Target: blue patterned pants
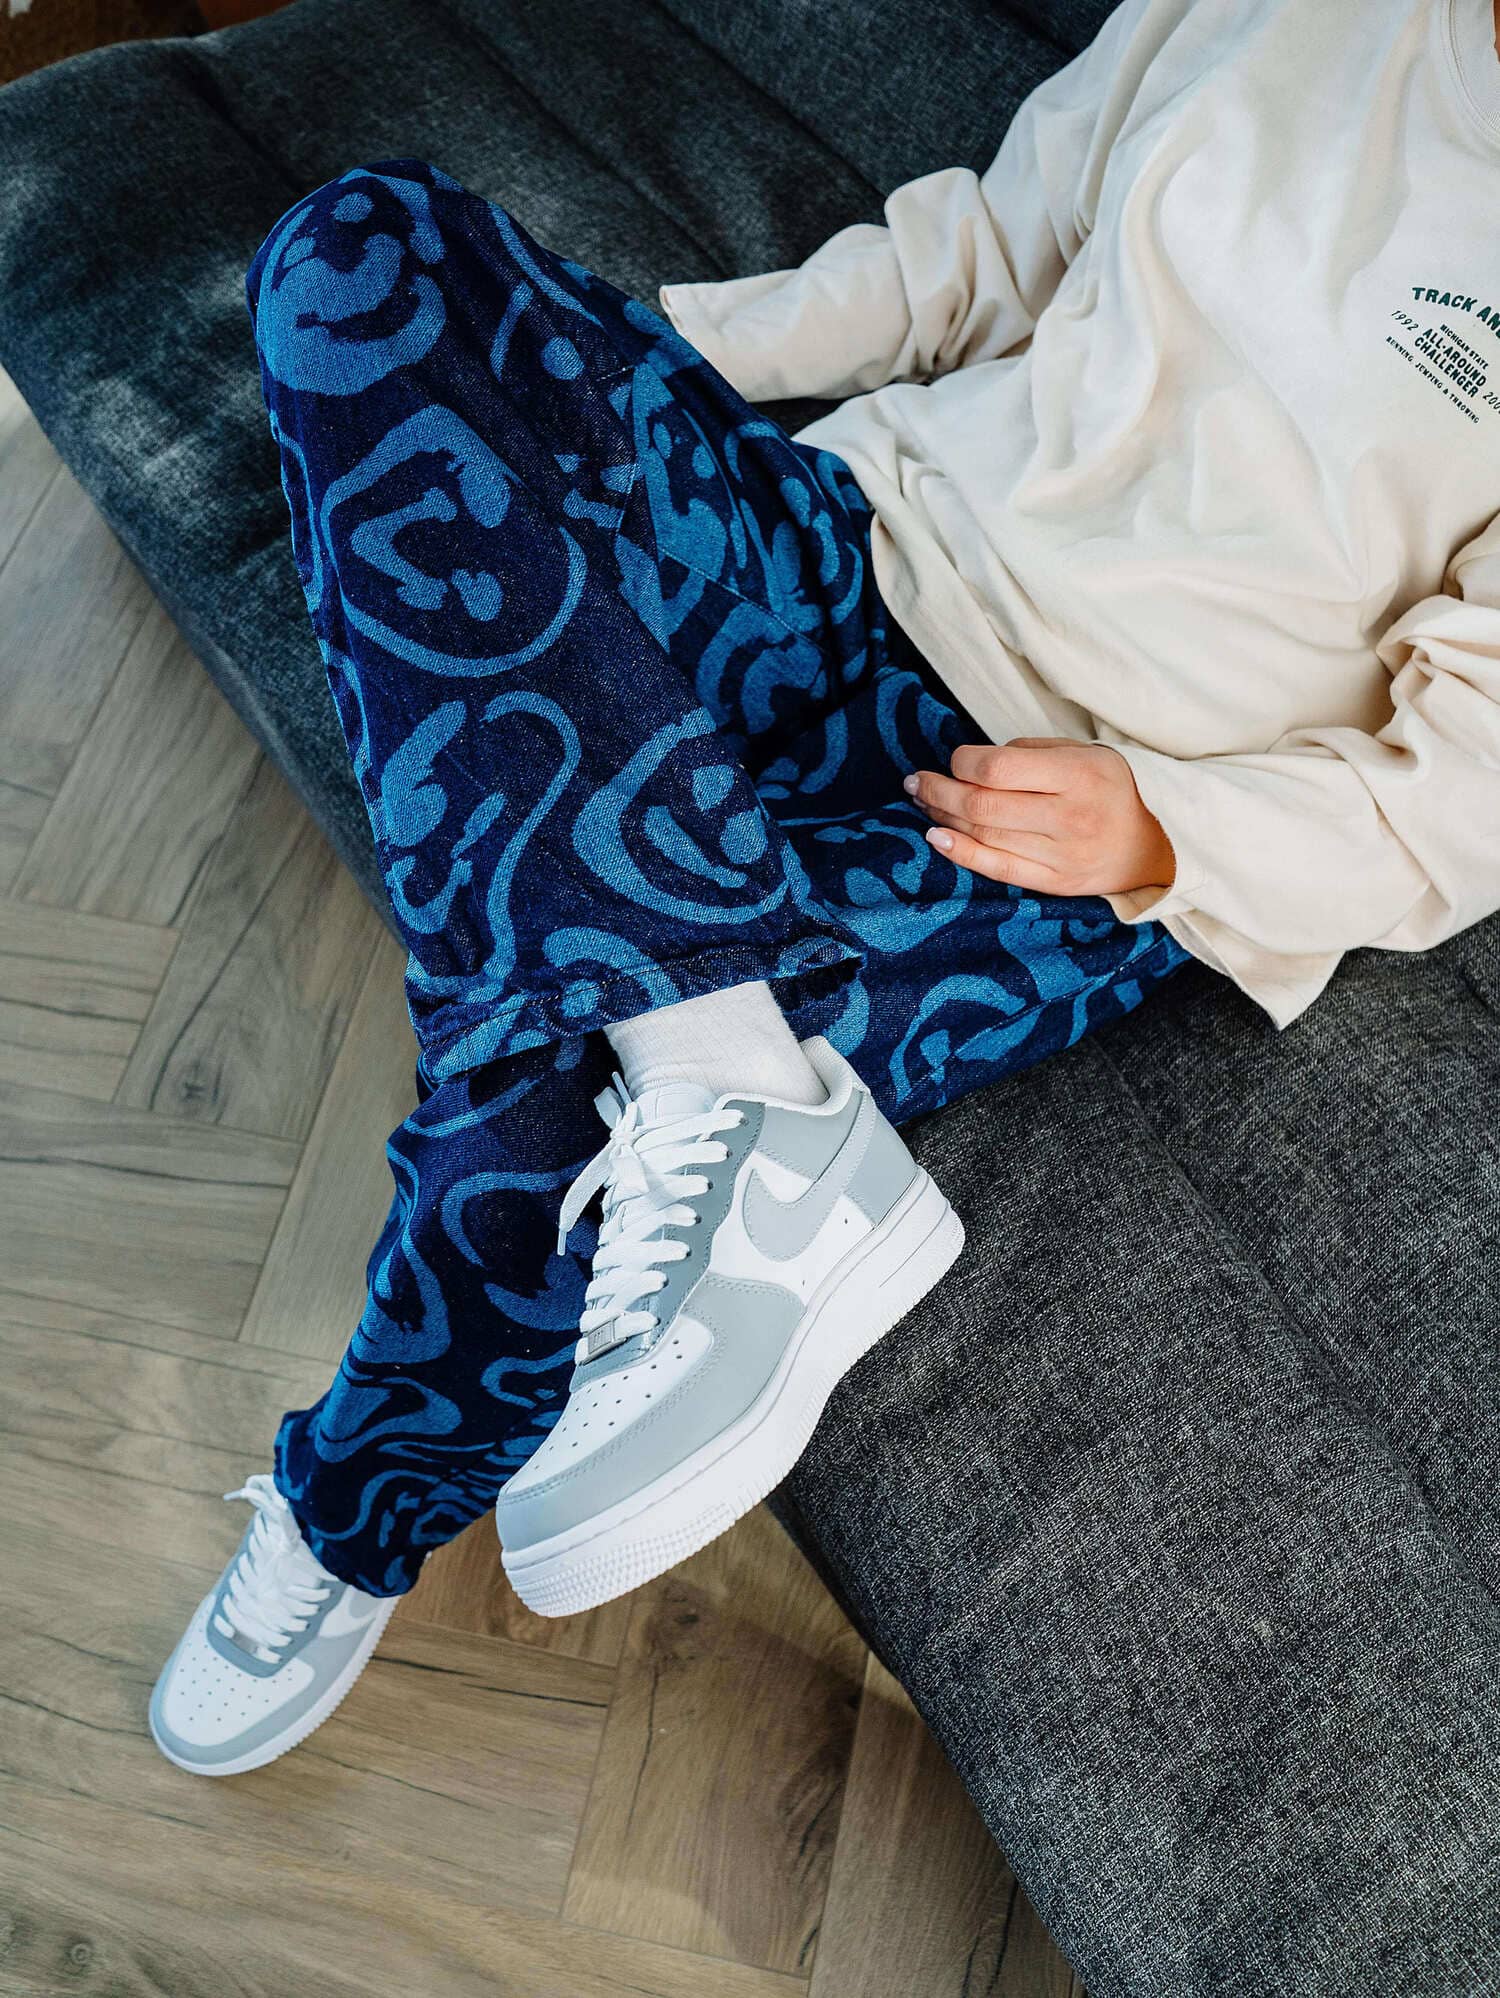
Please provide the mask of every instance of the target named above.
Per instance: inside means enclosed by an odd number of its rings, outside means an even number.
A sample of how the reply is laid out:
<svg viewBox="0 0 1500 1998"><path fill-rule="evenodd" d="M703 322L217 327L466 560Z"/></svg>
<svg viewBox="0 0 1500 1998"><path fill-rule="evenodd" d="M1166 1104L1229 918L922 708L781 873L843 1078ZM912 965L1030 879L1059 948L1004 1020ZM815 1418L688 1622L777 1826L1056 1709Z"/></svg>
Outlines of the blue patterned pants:
<svg viewBox="0 0 1500 1998"><path fill-rule="evenodd" d="M900 778L980 736L886 612L870 575L868 507L847 466L760 416L661 318L582 267L543 249L508 215L429 166L399 160L352 171L287 212L255 257L247 286L301 580L408 957L407 997L419 1044L418 1105L387 1146L396 1195L368 1266L368 1302L330 1390L280 1426L275 1474L316 1554L337 1574L379 1595L410 1588L424 1555L478 1516L542 1437L564 1399L593 1240L553 1252L560 1193L603 1138L591 1101L611 1070L605 1024L745 980L770 979L798 1034L827 1033L897 1122L938 1107L1130 1010L1184 955L1159 927L1122 925L1103 902L1046 900L960 872L930 848Z"/></svg>

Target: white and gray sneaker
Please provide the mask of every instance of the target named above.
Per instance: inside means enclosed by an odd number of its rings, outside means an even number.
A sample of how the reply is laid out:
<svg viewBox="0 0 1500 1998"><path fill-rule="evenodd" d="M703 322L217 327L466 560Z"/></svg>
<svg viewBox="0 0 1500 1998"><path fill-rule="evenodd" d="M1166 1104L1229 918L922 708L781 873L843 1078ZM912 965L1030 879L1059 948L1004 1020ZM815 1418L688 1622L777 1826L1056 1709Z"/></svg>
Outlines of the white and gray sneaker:
<svg viewBox="0 0 1500 1998"><path fill-rule="evenodd" d="M831 1044L818 1037L802 1044L828 1095L817 1107L675 1084L632 1099L620 1077L595 1100L611 1136L563 1202L560 1247L594 1192L603 1191L603 1217L566 1409L535 1453L500 1492L496 1511L505 1570L524 1603L545 1616L582 1611L634 1588L713 1540L778 1485L802 1454L837 1381L934 1286L962 1249L963 1228L948 1202Z"/></svg>
<svg viewBox="0 0 1500 1998"><path fill-rule="evenodd" d="M362 1672L399 1599L371 1596L333 1576L309 1551L285 1501L268 1475L258 1473L228 1499L248 1499L256 1512L222 1578L199 1606L154 1688L149 1711L150 1731L164 1756L196 1775L228 1776L261 1767L299 1743L334 1711Z"/></svg>

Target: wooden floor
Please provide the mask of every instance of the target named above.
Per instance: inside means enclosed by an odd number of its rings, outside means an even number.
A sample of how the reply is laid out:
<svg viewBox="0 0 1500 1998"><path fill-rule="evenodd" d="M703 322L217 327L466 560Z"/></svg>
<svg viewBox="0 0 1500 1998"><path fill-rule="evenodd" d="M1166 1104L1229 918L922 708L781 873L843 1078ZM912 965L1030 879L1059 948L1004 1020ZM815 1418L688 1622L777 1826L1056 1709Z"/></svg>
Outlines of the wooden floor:
<svg viewBox="0 0 1500 1998"><path fill-rule="evenodd" d="M486 1521L433 1559L347 1705L304 1748L257 1774L211 1783L176 1772L150 1746L143 1715L154 1674L241 1528L219 1496L266 1463L278 1413L317 1395L358 1311L362 1263L389 1196L382 1140L410 1107L412 1048L395 948L0 376L0 1340L5 1391L0 1465L0 1991L207 1998L502 1994L507 1998L1078 1998L1078 1989L908 1703L765 1513L633 1599L561 1624L530 1618L506 1588Z"/></svg>

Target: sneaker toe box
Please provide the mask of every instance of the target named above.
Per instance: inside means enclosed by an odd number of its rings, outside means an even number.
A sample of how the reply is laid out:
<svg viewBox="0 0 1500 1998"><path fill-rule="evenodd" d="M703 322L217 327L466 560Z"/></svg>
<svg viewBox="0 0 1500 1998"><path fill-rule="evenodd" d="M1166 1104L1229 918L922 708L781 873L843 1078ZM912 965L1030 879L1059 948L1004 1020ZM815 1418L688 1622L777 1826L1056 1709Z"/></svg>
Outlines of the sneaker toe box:
<svg viewBox="0 0 1500 1998"><path fill-rule="evenodd" d="M273 1672L259 1673L234 1665L209 1641L208 1621L216 1597L211 1595L203 1600L153 1690L149 1716L152 1735L169 1759L202 1772L243 1759L293 1722L313 1679L313 1668L305 1659L294 1657Z"/></svg>

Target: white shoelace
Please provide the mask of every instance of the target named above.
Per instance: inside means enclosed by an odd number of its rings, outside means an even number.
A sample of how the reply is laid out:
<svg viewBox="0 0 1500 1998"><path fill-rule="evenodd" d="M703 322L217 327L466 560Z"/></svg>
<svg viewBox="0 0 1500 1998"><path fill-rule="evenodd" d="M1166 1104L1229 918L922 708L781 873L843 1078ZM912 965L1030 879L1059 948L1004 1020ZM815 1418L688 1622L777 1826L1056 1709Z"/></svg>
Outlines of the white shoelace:
<svg viewBox="0 0 1500 1998"><path fill-rule="evenodd" d="M255 1474L237 1491L225 1494L226 1501L245 1499L257 1509L249 1540L236 1563L213 1623L222 1635L247 1639L257 1659L274 1663L290 1639L303 1630L335 1584L307 1548L289 1508L268 1474Z"/></svg>
<svg viewBox="0 0 1500 1998"><path fill-rule="evenodd" d="M579 1362L658 1324L656 1316L643 1303L667 1283L665 1266L688 1256L689 1243L664 1233L671 1226L692 1227L699 1218L689 1201L710 1188L707 1175L689 1168L724 1162L729 1150L714 1135L743 1123L743 1112L727 1108L711 1109L647 1124L618 1072L611 1087L594 1099L611 1132L606 1144L570 1185L559 1216L558 1253L565 1253L568 1236L595 1192L603 1191L603 1220L580 1323ZM609 1338L597 1336L608 1326Z"/></svg>

